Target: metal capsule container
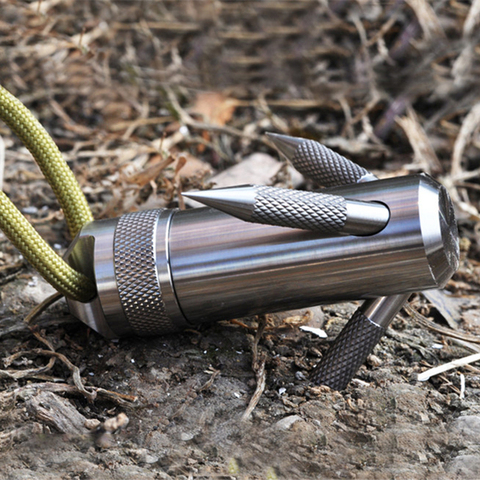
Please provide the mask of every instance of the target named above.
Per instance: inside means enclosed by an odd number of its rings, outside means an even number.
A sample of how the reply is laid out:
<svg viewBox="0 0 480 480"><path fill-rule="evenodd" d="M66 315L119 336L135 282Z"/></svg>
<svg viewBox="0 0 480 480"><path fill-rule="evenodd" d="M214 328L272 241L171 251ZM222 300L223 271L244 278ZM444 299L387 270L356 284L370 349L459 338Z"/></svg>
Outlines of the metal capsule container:
<svg viewBox="0 0 480 480"><path fill-rule="evenodd" d="M72 244L66 256L71 265L96 280L98 295L87 304L68 300L72 313L101 334L113 338L134 334L141 335L162 334L208 322L350 300L367 299L442 287L457 269L459 260L458 234L452 204L444 187L430 177L422 174L325 189L321 192L337 194L353 200L378 202L389 208L390 218L385 228L375 235L330 237L302 230L247 223L210 208L193 209L185 211L166 209L135 212L115 219L92 222L84 227Z"/></svg>

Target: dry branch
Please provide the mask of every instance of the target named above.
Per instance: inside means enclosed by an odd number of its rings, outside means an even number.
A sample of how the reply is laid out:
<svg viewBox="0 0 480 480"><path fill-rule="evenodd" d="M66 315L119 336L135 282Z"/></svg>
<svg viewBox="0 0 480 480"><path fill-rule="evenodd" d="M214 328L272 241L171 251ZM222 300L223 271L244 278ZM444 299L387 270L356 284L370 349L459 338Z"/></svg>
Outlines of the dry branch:
<svg viewBox="0 0 480 480"><path fill-rule="evenodd" d="M407 109L408 115L404 117L397 118L397 122L403 129L408 138L414 152L414 166L419 169L429 173L441 171L441 165L429 139L425 131L421 125L418 117L412 107Z"/></svg>
<svg viewBox="0 0 480 480"><path fill-rule="evenodd" d="M464 152L466 148L472 140L473 136L480 126L480 103L478 103L473 106L463 122L459 133L456 139L453 150L451 169L451 174L454 179L462 173L462 160Z"/></svg>
<svg viewBox="0 0 480 480"><path fill-rule="evenodd" d="M429 320L418 312L412 307L408 304L404 305L404 309L416 322L425 327L431 330L446 336L467 342L476 344L480 344L480 337L475 336L455 331L451 329L440 326Z"/></svg>
<svg viewBox="0 0 480 480"><path fill-rule="evenodd" d="M445 364L435 367L423 372L417 376L417 381L425 381L429 379L433 376L443 373L452 369L460 367L476 362L480 361L480 354L477 353L460 359L455 360Z"/></svg>
<svg viewBox="0 0 480 480"><path fill-rule="evenodd" d="M415 12L424 34L427 40L430 40L436 37L445 37L445 34L438 18L432 6L425 0L407 0L407 2Z"/></svg>
<svg viewBox="0 0 480 480"><path fill-rule="evenodd" d="M470 8L469 12L464 24L463 31L464 36L467 37L471 35L475 32L475 28L480 25L480 0L473 0L472 4Z"/></svg>
<svg viewBox="0 0 480 480"><path fill-rule="evenodd" d="M259 350L259 342L264 332L267 325L267 321L266 316L263 315L258 317L259 323L252 347L252 368L255 373L256 379L256 388L247 408L241 417L241 421L244 422L248 420L259 401L266 385L266 370L265 372L266 357L265 353Z"/></svg>

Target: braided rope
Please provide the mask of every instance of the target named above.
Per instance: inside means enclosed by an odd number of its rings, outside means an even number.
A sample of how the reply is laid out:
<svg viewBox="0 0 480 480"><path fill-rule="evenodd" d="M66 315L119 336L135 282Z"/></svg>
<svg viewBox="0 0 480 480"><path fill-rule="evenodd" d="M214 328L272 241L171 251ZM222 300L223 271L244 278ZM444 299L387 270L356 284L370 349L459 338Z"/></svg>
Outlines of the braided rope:
<svg viewBox="0 0 480 480"><path fill-rule="evenodd" d="M94 220L87 202L72 172L64 160L58 148L44 128L25 106L0 85L0 117L22 141L32 154L54 192L64 213L71 235L75 236L86 223ZM4 193L0 191L0 227L7 237L50 284L64 295L75 300L87 301L95 294L95 287L87 277L73 269L61 258L55 252L30 224Z"/></svg>
<svg viewBox="0 0 480 480"><path fill-rule="evenodd" d="M17 99L0 85L0 117L22 141L26 147L32 154L54 192L64 213L70 233L73 238L86 223L93 221L93 217L85 197L73 173L64 160L57 146L43 127L27 108Z"/></svg>

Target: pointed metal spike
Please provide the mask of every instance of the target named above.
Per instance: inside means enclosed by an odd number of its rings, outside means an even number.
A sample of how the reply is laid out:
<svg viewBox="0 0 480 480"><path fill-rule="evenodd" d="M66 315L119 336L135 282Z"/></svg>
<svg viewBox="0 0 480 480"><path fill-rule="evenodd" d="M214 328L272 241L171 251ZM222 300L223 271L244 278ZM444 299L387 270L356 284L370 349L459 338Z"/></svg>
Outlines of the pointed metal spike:
<svg viewBox="0 0 480 480"><path fill-rule="evenodd" d="M250 220L252 212L254 207L256 192L255 186L247 185L238 186L201 191L184 193L182 195L203 204L244 220Z"/></svg>
<svg viewBox="0 0 480 480"><path fill-rule="evenodd" d="M307 139L297 137L289 136L281 134L270 133L266 133L267 137L271 140L279 152L281 153L289 160L293 159L297 151L298 147L304 143Z"/></svg>
<svg viewBox="0 0 480 480"><path fill-rule="evenodd" d="M294 167L305 176L326 187L352 184L362 182L376 180L375 176L359 165L346 158L322 144L316 141L310 140L305 140L298 148L294 156L291 160Z"/></svg>
<svg viewBox="0 0 480 480"><path fill-rule="evenodd" d="M186 194L187 197L241 219L249 222L315 231L330 235L334 234L347 235L345 234L364 235L376 233L385 227L389 219L389 210L384 206L376 203L347 200L341 196L335 195L277 188L267 186L249 185L247 186L224 188Z"/></svg>
<svg viewBox="0 0 480 480"><path fill-rule="evenodd" d="M343 185L360 182L364 182L377 180L375 176L362 167L351 161L322 144L316 141L308 139L277 134L267 133L267 135L275 145L275 146L292 164L300 173L324 186L334 186Z"/></svg>

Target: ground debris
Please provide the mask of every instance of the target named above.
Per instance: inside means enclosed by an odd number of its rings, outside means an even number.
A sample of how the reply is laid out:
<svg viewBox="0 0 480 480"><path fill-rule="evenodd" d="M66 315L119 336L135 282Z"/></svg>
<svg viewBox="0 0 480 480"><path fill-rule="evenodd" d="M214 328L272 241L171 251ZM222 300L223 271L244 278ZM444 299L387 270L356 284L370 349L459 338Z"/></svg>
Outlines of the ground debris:
<svg viewBox="0 0 480 480"><path fill-rule="evenodd" d="M51 392L45 391L41 391L30 397L26 402L27 413L38 422L48 425L55 431L67 434L82 435L86 434L88 430L85 426L87 419L81 414L77 410L69 401Z"/></svg>
<svg viewBox="0 0 480 480"><path fill-rule="evenodd" d="M106 420L97 429L95 442L98 447L104 448L108 448L113 446L113 439L112 435L118 431L118 430L126 428L129 422L129 419L125 413L119 413L116 417L110 418Z"/></svg>

